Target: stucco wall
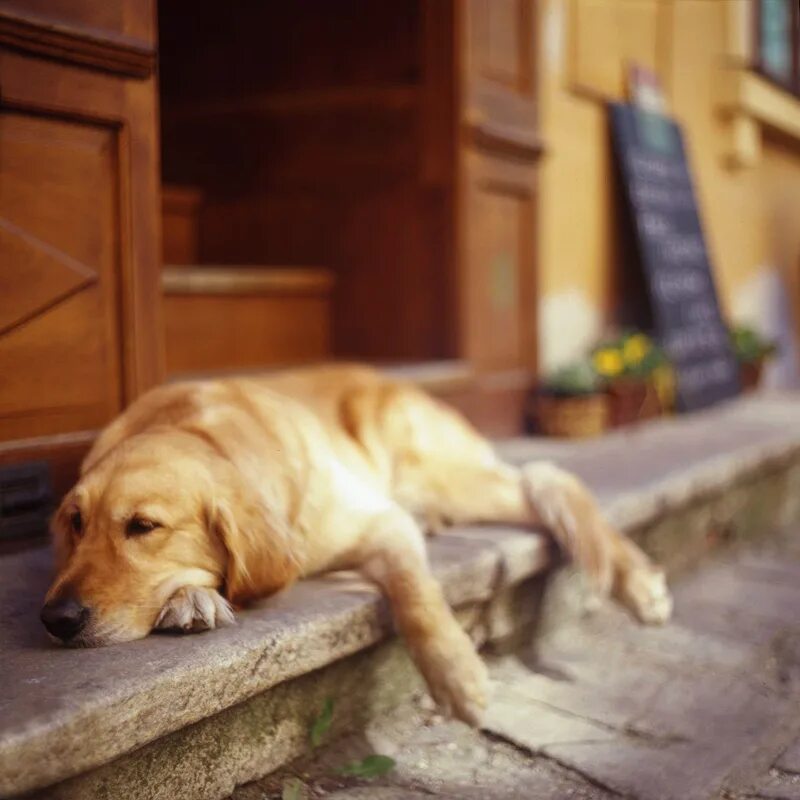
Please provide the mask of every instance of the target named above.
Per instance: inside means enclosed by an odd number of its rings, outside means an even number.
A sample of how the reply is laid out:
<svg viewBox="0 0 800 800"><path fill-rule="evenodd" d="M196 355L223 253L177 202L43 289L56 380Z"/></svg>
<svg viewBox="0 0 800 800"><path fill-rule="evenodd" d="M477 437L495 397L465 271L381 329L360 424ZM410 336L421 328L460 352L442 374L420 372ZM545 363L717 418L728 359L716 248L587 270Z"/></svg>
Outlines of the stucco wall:
<svg viewBox="0 0 800 800"><path fill-rule="evenodd" d="M746 0L560 0L543 0L540 4L540 102L542 131L547 149L541 173L539 252L540 362L544 371L582 352L612 319L617 294L621 291L611 154L605 102L624 98L626 64L633 60L658 71L672 115L683 125L701 211L723 309L733 319L744 317L775 333L775 296L796 297L800 286L800 226L788 208L800 209L800 139L772 139L768 129L754 124L755 145L748 157L737 161L733 122L723 93L730 79L746 72L750 16ZM783 326L794 325L789 312L789 302Z"/></svg>

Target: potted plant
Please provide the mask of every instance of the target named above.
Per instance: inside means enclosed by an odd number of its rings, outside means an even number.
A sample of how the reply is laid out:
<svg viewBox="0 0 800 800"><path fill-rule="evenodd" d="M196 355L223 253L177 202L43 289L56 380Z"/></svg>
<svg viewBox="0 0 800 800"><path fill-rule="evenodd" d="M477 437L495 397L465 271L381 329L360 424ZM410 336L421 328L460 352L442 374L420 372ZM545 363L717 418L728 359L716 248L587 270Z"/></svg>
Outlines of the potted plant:
<svg viewBox="0 0 800 800"><path fill-rule="evenodd" d="M606 381L610 398L609 420L611 427L617 427L657 416L671 409L674 403L674 377L673 372L662 350L644 332L626 332L619 336L605 340L595 347L592 353L592 362L599 375Z"/></svg>
<svg viewBox="0 0 800 800"><path fill-rule="evenodd" d="M590 359L584 359L562 367L550 374L540 385L535 402L535 415L538 430L546 435L576 438L597 435L606 430L608 415L608 400L603 381L594 368Z"/></svg>
<svg viewBox="0 0 800 800"><path fill-rule="evenodd" d="M752 391L757 388L761 380L764 365L768 359L774 355L777 349L776 344L772 341L767 339L750 326L739 324L732 327L730 333L732 346L739 364L740 380L743 391Z"/></svg>

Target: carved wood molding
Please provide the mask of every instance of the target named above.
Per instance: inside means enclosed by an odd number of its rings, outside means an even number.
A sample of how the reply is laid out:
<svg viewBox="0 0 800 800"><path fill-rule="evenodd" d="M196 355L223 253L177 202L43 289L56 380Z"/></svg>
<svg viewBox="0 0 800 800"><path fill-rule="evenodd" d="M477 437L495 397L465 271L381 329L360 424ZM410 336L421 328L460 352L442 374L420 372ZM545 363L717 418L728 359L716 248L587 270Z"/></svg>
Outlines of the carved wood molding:
<svg viewBox="0 0 800 800"><path fill-rule="evenodd" d="M4 281L7 285L0 297L0 336L4 336L42 313L98 281L98 275L93 269L55 247L41 240L0 216L0 250L9 260L5 265Z"/></svg>
<svg viewBox="0 0 800 800"><path fill-rule="evenodd" d="M45 21L34 21L6 11L0 11L0 45L13 49L133 78L146 78L153 74L156 64L156 54L154 49L147 47L136 41L112 34L104 34L79 30Z"/></svg>
<svg viewBox="0 0 800 800"><path fill-rule="evenodd" d="M524 159L534 160L543 154L544 148L542 141L538 134L502 125L489 121L482 121L465 125L469 140L476 146L485 150L498 152Z"/></svg>

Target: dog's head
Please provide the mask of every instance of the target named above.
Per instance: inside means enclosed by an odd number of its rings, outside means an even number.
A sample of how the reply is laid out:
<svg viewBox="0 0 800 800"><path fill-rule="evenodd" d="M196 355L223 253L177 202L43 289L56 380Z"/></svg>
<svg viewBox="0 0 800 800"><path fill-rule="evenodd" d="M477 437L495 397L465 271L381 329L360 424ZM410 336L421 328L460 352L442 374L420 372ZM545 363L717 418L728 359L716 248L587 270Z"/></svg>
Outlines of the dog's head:
<svg viewBox="0 0 800 800"><path fill-rule="evenodd" d="M143 638L153 629L162 609L175 591L191 585L223 590L230 601L238 604L280 588L294 577L292 559L265 500L232 463L201 437L180 431L166 430L132 436L91 466L64 499L52 521L58 573L45 599L41 618L52 638L73 646L94 646Z"/></svg>

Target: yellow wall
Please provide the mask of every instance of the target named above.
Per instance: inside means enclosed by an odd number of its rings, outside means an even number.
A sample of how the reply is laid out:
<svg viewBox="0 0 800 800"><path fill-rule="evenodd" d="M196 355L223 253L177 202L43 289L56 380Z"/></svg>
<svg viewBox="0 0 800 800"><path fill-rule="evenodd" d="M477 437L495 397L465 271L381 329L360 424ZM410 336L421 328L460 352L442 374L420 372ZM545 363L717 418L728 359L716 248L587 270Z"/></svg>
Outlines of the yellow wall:
<svg viewBox="0 0 800 800"><path fill-rule="evenodd" d="M541 364L546 369L583 352L609 321L619 278L615 231L616 206L611 178L611 153L605 101L624 99L626 66L631 60L657 70L666 94L669 110L683 126L703 221L724 311L731 317L746 316L770 331L768 303L764 299L763 274L778 275L797 293L800 264L800 226L785 207L792 199L800 210L800 139L783 135L778 145L769 125L800 122L800 102L772 94L778 90L754 86L761 93L751 101L741 90L744 81L755 79L747 68L750 15L747 0L544 0L539 5L541 123L546 152L541 171L539 258ZM779 102L783 104L775 113L754 106Z"/></svg>

